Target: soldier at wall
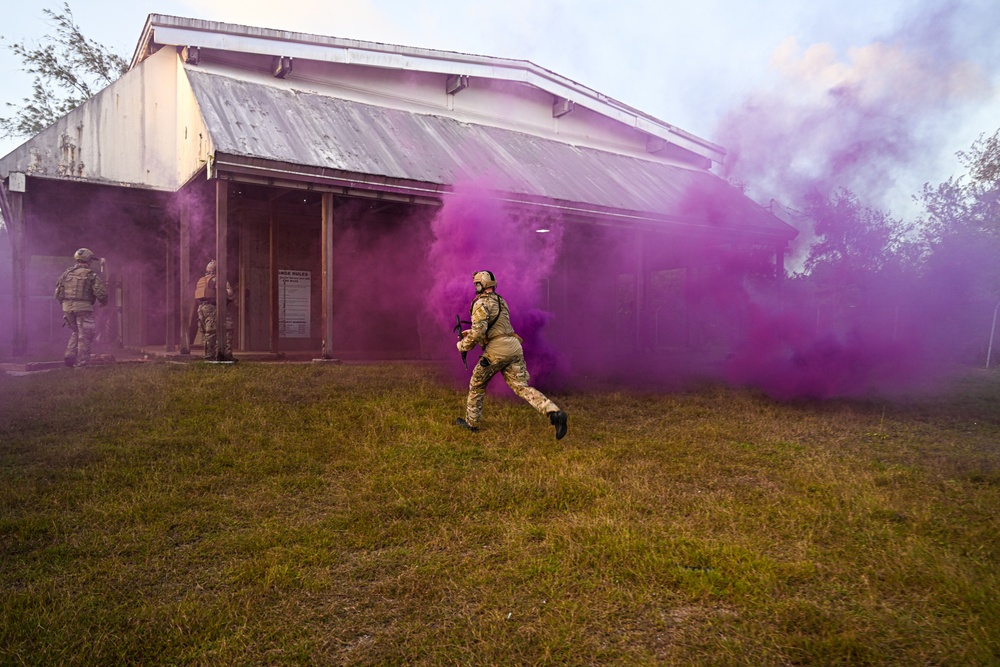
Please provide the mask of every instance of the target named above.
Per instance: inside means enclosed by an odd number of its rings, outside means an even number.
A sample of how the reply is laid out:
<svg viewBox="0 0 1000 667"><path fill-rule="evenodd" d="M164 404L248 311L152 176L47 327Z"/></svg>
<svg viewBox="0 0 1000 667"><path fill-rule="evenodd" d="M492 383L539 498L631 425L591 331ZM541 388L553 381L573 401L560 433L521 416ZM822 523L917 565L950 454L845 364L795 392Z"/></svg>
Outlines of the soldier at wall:
<svg viewBox="0 0 1000 667"><path fill-rule="evenodd" d="M95 302L105 306L108 301L107 287L99 275L89 267L95 254L87 248L81 248L74 253L75 264L64 272L57 281L54 297L61 303L65 325L70 328L71 334L64 356L64 363L70 367L84 367L90 362L92 344L97 330L96 319L93 311Z"/></svg>
<svg viewBox="0 0 1000 667"><path fill-rule="evenodd" d="M226 308L226 316L224 344L217 358L216 353L218 322L217 315L216 296L217 292L216 283L216 262L213 258L206 267L206 274L199 279L195 291L195 298L197 303L198 325L203 337L205 359L212 360L233 361L232 346L233 322L230 309ZM235 292L227 280L226 284L227 304L231 304L234 300Z"/></svg>
<svg viewBox="0 0 1000 667"><path fill-rule="evenodd" d="M477 345L482 345L483 353L474 370L470 380L465 417L456 419L456 424L475 432L479 429L487 386L496 373L501 373L510 388L540 413L549 417L550 423L554 426L556 439L561 439L567 432L567 414L541 392L529 385L530 379L523 355L522 340L514 331L511 325L506 301L494 291L498 282L490 271L480 271L472 275L477 295L470 309L471 328L462 332L457 348L462 352L467 352Z"/></svg>

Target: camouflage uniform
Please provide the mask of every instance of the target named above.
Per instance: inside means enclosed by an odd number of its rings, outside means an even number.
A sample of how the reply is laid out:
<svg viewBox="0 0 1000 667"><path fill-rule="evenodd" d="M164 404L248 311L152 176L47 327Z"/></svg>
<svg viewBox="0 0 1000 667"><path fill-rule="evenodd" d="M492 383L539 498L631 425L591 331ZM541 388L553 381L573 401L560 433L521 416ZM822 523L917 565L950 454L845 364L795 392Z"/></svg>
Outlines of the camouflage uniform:
<svg viewBox="0 0 1000 667"><path fill-rule="evenodd" d="M483 345L484 351L479 363L475 366L469 386L467 401L465 423L470 429L477 429L481 419L487 385L496 373L500 372L511 389L540 413L546 415L560 412L558 407L542 393L529 385L530 377L524 360L520 337L516 335L510 323L508 306L501 296L492 292L487 292L479 296L473 303L471 309L471 328L458 343L458 349L466 353L478 344Z"/></svg>
<svg viewBox="0 0 1000 667"><path fill-rule="evenodd" d="M65 271L58 279L54 296L61 303L64 321L72 332L64 356L66 366L85 367L90 361L92 343L96 334L96 319L93 312L94 303L99 302L103 307L108 301L108 292L105 284L98 274L89 268L89 261L78 260L76 264Z"/></svg>
<svg viewBox="0 0 1000 667"><path fill-rule="evenodd" d="M215 353L217 342L217 333L216 278L214 270L201 277L196 286L195 295L198 305L198 318L199 328L203 337L205 359L216 359ZM233 322L230 309L227 307L225 339L221 359L232 359ZM235 294L227 280L226 289L228 303L233 301Z"/></svg>

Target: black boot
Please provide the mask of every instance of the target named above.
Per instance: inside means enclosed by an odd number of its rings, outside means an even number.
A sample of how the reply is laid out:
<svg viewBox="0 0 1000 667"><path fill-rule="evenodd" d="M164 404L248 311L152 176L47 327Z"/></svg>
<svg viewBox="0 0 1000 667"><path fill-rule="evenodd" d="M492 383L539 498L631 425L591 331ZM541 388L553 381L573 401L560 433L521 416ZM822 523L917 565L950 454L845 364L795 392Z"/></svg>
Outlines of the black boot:
<svg viewBox="0 0 1000 667"><path fill-rule="evenodd" d="M550 422L555 428L556 440L562 439L566 435L568 427L568 415L561 410L549 412Z"/></svg>
<svg viewBox="0 0 1000 667"><path fill-rule="evenodd" d="M456 419L455 424L463 427L473 432L478 432L479 428L469 425L465 419L460 417Z"/></svg>
<svg viewBox="0 0 1000 667"><path fill-rule="evenodd" d="M65 356L64 359L64 364L69 367L74 367L76 362L76 357L72 356Z"/></svg>

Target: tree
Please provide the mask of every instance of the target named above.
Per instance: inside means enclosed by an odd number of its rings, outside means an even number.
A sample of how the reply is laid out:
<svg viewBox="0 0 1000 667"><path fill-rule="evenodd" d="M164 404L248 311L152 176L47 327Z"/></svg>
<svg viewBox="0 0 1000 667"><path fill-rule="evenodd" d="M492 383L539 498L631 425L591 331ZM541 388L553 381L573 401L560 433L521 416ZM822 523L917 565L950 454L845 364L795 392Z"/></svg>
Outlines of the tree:
<svg viewBox="0 0 1000 667"><path fill-rule="evenodd" d="M1000 298L1000 129L989 138L982 134L969 150L956 154L969 172L935 186L925 185L921 197L925 212L922 228L929 252L925 256L922 272L926 284L951 284L961 299L969 303L983 316L991 314ZM989 323L978 322L978 329L984 329Z"/></svg>
<svg viewBox="0 0 1000 667"><path fill-rule="evenodd" d="M107 47L85 37L74 20L68 3L64 3L61 11L42 9L54 29L54 34L45 36L39 43L30 44L26 41L10 42L6 47L22 60L22 70L34 76L31 96L23 99L21 105L6 103L16 111L12 116L0 119L0 128L6 137L33 136L92 96L97 91L118 79L129 67L125 58Z"/></svg>
<svg viewBox="0 0 1000 667"><path fill-rule="evenodd" d="M984 186L1000 186L1000 128L991 137L987 138L982 133L968 152L962 151L957 154L970 171L970 176L974 182Z"/></svg>
<svg viewBox="0 0 1000 667"><path fill-rule="evenodd" d="M900 268L910 263L914 255L914 248L912 243L913 225L892 218L884 212L862 206L855 193L841 188L827 199L816 197L809 202L808 213L814 224L814 230L818 238L811 246L805 267L808 272L813 273L826 267L837 267L838 272L851 275L874 274Z"/></svg>
<svg viewBox="0 0 1000 667"><path fill-rule="evenodd" d="M969 151L962 151L957 154L962 163L969 171L966 175L951 178L935 187L925 184L921 197L927 216L924 226L928 240L931 244L938 244L957 236L970 238L979 237L989 237L994 241L1000 240L1000 129L990 137L981 134Z"/></svg>

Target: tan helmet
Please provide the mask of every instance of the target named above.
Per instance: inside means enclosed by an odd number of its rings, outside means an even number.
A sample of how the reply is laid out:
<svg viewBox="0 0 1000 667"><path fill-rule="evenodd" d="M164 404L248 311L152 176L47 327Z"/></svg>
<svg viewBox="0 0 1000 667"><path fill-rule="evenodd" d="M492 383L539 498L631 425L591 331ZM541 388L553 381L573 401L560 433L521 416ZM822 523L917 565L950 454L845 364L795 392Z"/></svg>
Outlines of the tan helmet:
<svg viewBox="0 0 1000 667"><path fill-rule="evenodd" d="M213 259L209 261L206 267L206 273L212 275L216 274L216 261Z"/></svg>
<svg viewBox="0 0 1000 667"><path fill-rule="evenodd" d="M490 288L496 288L497 282L493 273L489 271L484 270L474 273L473 278L477 294L481 293Z"/></svg>
<svg viewBox="0 0 1000 667"><path fill-rule="evenodd" d="M88 263L89 264L94 257L94 253L90 250L86 248L79 248L74 254L74 259L78 262Z"/></svg>

